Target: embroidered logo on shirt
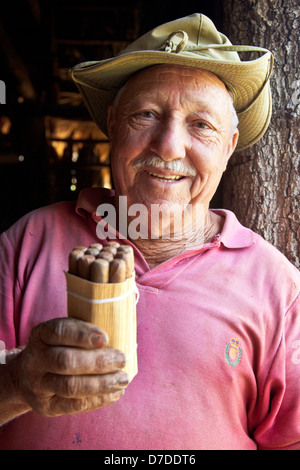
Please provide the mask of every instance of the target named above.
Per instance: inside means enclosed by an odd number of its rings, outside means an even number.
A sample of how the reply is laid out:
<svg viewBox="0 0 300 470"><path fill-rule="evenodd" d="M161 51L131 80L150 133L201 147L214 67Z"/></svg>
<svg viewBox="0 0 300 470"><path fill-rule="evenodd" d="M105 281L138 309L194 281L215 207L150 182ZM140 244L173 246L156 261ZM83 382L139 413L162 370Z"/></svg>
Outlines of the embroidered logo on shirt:
<svg viewBox="0 0 300 470"><path fill-rule="evenodd" d="M242 349L241 351L240 342L237 338L232 338L227 344L225 350L225 358L226 362L229 366L234 367L238 365L241 359Z"/></svg>

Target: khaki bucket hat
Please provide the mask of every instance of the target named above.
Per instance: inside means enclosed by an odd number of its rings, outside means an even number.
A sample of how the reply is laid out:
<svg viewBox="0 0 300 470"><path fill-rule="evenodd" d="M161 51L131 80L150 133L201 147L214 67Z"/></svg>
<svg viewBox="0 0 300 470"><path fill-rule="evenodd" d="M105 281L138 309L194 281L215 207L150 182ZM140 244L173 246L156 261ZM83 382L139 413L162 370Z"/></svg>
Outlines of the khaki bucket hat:
<svg viewBox="0 0 300 470"><path fill-rule="evenodd" d="M136 40L122 51L115 57L106 60L82 63L74 67L71 72L73 78L93 119L105 135L107 135L107 111L121 86L135 73L147 67L160 64L183 66L204 69L213 73L220 78L232 93L234 105L239 119L239 138L237 149L241 150L250 146L260 139L267 129L270 119L272 106L269 80L273 65L273 55L269 50L259 47L233 45L226 36L218 31L212 21L203 14L196 13L189 16L172 21L157 27ZM260 57L254 60L242 61L237 52L260 52Z"/></svg>

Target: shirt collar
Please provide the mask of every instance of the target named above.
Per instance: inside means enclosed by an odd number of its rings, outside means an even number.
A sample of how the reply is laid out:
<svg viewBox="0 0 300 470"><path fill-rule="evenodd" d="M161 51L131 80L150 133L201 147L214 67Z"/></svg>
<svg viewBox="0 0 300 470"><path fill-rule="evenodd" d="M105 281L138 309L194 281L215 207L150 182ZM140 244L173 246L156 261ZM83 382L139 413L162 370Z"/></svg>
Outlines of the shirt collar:
<svg viewBox="0 0 300 470"><path fill-rule="evenodd" d="M225 247L233 249L244 248L251 246L255 243L253 231L241 225L234 213L228 210L222 209L212 209L212 211L223 217L225 219L222 231L219 240ZM86 217L90 214L96 222L100 220L96 215L96 211L98 206L103 203L114 203L114 190L103 188L88 188L81 191L78 198L76 206L76 213L82 217Z"/></svg>
<svg viewBox="0 0 300 470"><path fill-rule="evenodd" d="M233 249L238 248L245 248L250 246L255 243L254 236L254 232L248 228L244 227L238 220L234 213L228 210L222 209L213 209L212 211L223 217L225 219L222 231L220 237L220 241L225 247Z"/></svg>
<svg viewBox="0 0 300 470"><path fill-rule="evenodd" d="M95 219L97 207L101 204L109 202L113 204L114 198L114 191L110 189L104 188L87 188L80 191L75 209L76 213L82 217L87 217L90 213Z"/></svg>

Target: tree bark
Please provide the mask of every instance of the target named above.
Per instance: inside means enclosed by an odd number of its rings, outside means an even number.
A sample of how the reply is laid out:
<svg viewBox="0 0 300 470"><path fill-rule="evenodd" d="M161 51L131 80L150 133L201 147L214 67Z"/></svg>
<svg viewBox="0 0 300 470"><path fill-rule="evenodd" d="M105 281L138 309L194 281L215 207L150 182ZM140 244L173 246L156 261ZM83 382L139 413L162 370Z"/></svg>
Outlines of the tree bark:
<svg viewBox="0 0 300 470"><path fill-rule="evenodd" d="M224 0L224 20L223 31L234 44L247 44L269 48L275 56L274 70L271 79L271 87L273 98L273 112L270 126L263 138L251 148L235 153L231 159L223 179L223 207L232 210L242 223L261 235L279 249L299 270L300 264L299 248L300 232L300 218L299 177L300 169L299 152L300 148L299 125L300 103L300 63L299 37L300 15L299 0Z"/></svg>

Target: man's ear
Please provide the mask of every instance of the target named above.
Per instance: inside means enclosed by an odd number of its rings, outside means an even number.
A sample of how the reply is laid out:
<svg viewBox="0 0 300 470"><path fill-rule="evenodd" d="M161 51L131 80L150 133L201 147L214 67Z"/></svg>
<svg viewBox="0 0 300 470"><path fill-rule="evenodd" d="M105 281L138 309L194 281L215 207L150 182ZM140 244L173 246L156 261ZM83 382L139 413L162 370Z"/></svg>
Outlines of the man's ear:
<svg viewBox="0 0 300 470"><path fill-rule="evenodd" d="M115 115L113 106L109 106L107 116L107 123L108 137L111 139L113 135L115 124Z"/></svg>
<svg viewBox="0 0 300 470"><path fill-rule="evenodd" d="M227 150L227 160L225 170L227 166L227 164L234 151L236 147L238 142L239 134L238 128L236 128L231 137L229 140Z"/></svg>

